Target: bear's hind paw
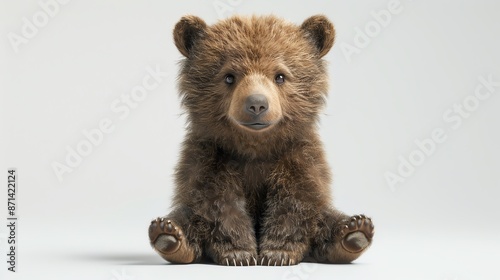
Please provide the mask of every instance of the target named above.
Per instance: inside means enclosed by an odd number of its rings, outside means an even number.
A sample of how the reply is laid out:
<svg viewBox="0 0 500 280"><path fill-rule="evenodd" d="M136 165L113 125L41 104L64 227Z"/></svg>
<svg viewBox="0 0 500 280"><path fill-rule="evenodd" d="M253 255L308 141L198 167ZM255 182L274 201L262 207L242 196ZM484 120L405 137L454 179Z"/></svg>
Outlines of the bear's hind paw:
<svg viewBox="0 0 500 280"><path fill-rule="evenodd" d="M176 263L190 263L194 261L195 257L193 249L187 244L186 239L180 227L175 224L172 220L163 218L158 218L153 220L152 219L149 229L149 236L151 245L165 260Z"/></svg>
<svg viewBox="0 0 500 280"><path fill-rule="evenodd" d="M347 251L353 253L358 253L366 249L371 243L374 233L374 225L371 220L371 219L363 215L356 215L347 220L343 221L340 226L341 228L339 237L341 238L340 242L343 248Z"/></svg>

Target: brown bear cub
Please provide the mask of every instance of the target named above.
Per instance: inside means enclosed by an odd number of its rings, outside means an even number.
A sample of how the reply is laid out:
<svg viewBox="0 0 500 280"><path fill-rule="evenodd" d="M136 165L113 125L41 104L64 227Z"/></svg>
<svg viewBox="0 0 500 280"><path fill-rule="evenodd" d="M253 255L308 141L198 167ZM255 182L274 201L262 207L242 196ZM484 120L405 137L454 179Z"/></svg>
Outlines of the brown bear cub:
<svg viewBox="0 0 500 280"><path fill-rule="evenodd" d="M152 247L167 261L175 263L193 263L210 260L222 265L244 266L251 265L294 265L304 260L325 263L350 263L366 251L372 241L374 226L370 219L362 215L348 216L332 207L330 191L331 175L317 130L320 110L325 106L328 76L323 58L333 46L335 32L332 23L324 16L318 15L309 18L298 26L273 16L233 17L209 26L200 18L186 15L176 25L174 31L175 44L184 57L179 76L179 88L183 106L187 112L188 126L175 176L176 188L172 213L151 222L149 236Z"/></svg>

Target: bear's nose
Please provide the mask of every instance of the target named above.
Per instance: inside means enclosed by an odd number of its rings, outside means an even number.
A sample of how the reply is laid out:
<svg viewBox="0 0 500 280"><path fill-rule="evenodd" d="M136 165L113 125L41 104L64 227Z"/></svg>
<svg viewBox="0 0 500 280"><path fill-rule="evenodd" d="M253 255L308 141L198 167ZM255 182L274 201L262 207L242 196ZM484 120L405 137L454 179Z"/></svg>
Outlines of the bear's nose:
<svg viewBox="0 0 500 280"><path fill-rule="evenodd" d="M268 109L268 101L266 97L264 95L260 94L253 94L249 96L248 96L245 102L245 106L247 111L251 114L256 115L258 115L264 112Z"/></svg>

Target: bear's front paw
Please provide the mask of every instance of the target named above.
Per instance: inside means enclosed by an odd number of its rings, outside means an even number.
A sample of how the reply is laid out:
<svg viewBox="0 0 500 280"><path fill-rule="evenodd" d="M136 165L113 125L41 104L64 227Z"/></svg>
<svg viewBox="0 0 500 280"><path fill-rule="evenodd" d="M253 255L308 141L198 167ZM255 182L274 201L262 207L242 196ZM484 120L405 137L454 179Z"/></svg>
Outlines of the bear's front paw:
<svg viewBox="0 0 500 280"><path fill-rule="evenodd" d="M241 250L233 250L226 252L222 253L218 259L217 258L217 263L221 265L232 266L252 266L257 265L257 261L254 255L254 254L251 253L247 251Z"/></svg>
<svg viewBox="0 0 500 280"><path fill-rule="evenodd" d="M371 219L363 215L355 215L348 220L344 220L339 224L340 228L339 235L340 242L343 248L347 251L351 253L358 253L362 251L368 247L371 243L374 233L374 225L371 220Z"/></svg>
<svg viewBox="0 0 500 280"><path fill-rule="evenodd" d="M259 259L259 264L265 266L288 266L298 264L298 262L300 262L293 252L289 251L281 250L265 250L261 252Z"/></svg>

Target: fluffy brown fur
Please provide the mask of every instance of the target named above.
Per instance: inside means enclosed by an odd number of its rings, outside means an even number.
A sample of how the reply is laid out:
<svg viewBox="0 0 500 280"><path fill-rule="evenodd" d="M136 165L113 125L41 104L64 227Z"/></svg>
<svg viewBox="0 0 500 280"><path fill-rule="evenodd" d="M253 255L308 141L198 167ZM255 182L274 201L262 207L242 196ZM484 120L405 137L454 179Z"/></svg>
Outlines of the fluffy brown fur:
<svg viewBox="0 0 500 280"><path fill-rule="evenodd" d="M327 76L325 63L322 58L333 46L335 31L329 20L323 16L313 16L299 26L273 16L253 17L233 17L209 26L200 18L188 15L179 21L174 30L175 45L185 57L182 62L179 80L180 93L189 124L175 176L176 188L173 211L165 217L154 220L148 229L152 246L165 260L178 263L200 262L207 257L217 263L225 265L289 265L298 263L306 258L313 261L331 263L349 263L361 255L371 243L374 228L370 219L362 215L350 217L332 208L330 191L331 175L317 131L318 116L325 103L327 92ZM264 113L257 116L245 110L248 97L257 93L267 100ZM258 130L245 125L254 119L269 126ZM277 75L284 75L284 82L278 82ZM228 82L228 75L234 78Z"/></svg>

